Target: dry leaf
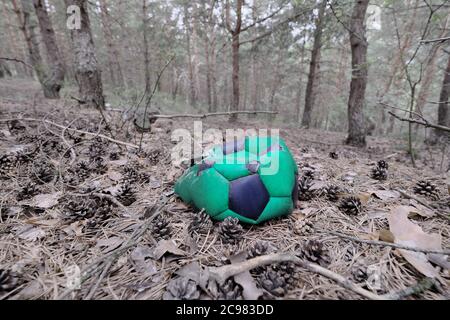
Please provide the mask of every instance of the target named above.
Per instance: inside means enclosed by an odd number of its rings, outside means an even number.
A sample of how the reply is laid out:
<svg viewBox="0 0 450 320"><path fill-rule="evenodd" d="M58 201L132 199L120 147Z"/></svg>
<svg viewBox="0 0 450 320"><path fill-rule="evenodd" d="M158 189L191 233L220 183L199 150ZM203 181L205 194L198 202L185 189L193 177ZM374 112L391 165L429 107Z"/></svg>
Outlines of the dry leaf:
<svg viewBox="0 0 450 320"><path fill-rule="evenodd" d="M357 195L357 196L360 200L363 205L367 204L367 203L369 200L371 196L371 193L368 193L364 192Z"/></svg>
<svg viewBox="0 0 450 320"><path fill-rule="evenodd" d="M185 252L178 248L178 247L173 240L160 240L152 252L152 257L156 260L158 260L167 253L169 253L175 255L181 256L185 255Z"/></svg>
<svg viewBox="0 0 450 320"><path fill-rule="evenodd" d="M256 300L263 295L263 291L257 287L254 279L251 275L249 271L245 271L234 276L235 282L240 285L243 289L243 298L247 300ZM231 263L238 263L246 260L247 256L247 252L243 251L231 257L230 258Z"/></svg>
<svg viewBox="0 0 450 320"><path fill-rule="evenodd" d="M118 181L122 179L123 177L123 176L120 172L116 171L109 171L107 175L109 176L107 177L113 181Z"/></svg>
<svg viewBox="0 0 450 320"><path fill-rule="evenodd" d="M386 242L394 243L395 239L395 238L391 231L384 229L383 229L379 231L379 240Z"/></svg>
<svg viewBox="0 0 450 320"><path fill-rule="evenodd" d="M410 203L413 207L411 207L411 211L410 212L421 216L427 218L433 217L435 214L432 210L417 202L416 200L412 199L411 198Z"/></svg>
<svg viewBox="0 0 450 320"><path fill-rule="evenodd" d="M135 269L140 273L144 274L146 276L156 273L157 269L155 264L153 260L149 258L153 257L152 256L152 252L151 248L142 246L138 246L133 250L131 254L131 258L133 261L135 265Z"/></svg>
<svg viewBox="0 0 450 320"><path fill-rule="evenodd" d="M59 222L59 220L57 219L50 219L44 220L38 217L39 218L32 218L25 220L25 223L33 225L40 225L49 227L53 227L57 225Z"/></svg>
<svg viewBox="0 0 450 320"><path fill-rule="evenodd" d="M58 204L58 200L61 196L62 192L55 192L57 193L47 194L41 194L34 197L31 201L31 205L35 207L43 209L47 209L52 207Z"/></svg>
<svg viewBox="0 0 450 320"><path fill-rule="evenodd" d="M408 206L398 206L393 209L388 217L390 229L395 238L394 243L401 244L422 249L431 250L442 250L441 240L441 236L437 234L428 234L423 231L421 227L417 225L408 219L408 215L416 208ZM438 271L430 264L427 255L421 252L415 252L399 249L400 252L406 260L425 276L440 279Z"/></svg>
<svg viewBox="0 0 450 320"><path fill-rule="evenodd" d="M196 261L195 261L183 267L177 271L176 270L176 274L182 277L185 277L196 282L202 289L206 291L207 290L207 286L210 275L208 270L200 266L200 264Z"/></svg>
<svg viewBox="0 0 450 320"><path fill-rule="evenodd" d="M393 190L373 190L368 192L374 195L381 200L385 200L394 199L400 198L401 194L397 191Z"/></svg>

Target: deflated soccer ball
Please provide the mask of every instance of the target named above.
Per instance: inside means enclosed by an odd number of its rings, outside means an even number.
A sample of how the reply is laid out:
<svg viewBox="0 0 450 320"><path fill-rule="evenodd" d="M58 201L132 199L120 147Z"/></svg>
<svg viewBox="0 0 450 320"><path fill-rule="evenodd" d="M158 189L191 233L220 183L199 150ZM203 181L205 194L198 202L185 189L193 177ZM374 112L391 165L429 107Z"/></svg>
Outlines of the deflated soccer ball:
<svg viewBox="0 0 450 320"><path fill-rule="evenodd" d="M175 191L185 202L193 205L199 209L204 209L213 219L222 220L228 217L235 217L244 223L257 224L269 219L289 214L295 206L298 198L298 169L290 151L283 140L277 137L262 137L252 136L213 148L211 154L200 163L191 166L175 184Z"/></svg>

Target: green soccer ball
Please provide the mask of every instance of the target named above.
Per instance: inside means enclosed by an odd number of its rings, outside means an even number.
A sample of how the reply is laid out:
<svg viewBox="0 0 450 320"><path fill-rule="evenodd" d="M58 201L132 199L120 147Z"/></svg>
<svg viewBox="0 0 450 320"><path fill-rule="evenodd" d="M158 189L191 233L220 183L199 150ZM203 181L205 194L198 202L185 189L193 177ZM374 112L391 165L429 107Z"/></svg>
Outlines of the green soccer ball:
<svg viewBox="0 0 450 320"><path fill-rule="evenodd" d="M213 219L222 220L228 217L235 217L244 223L257 224L270 219L291 213L296 204L298 197L298 169L291 153L283 140L277 137L264 137L252 136L213 148L211 154L200 163L189 168L175 184L175 193L179 195L183 201L200 209L204 209Z"/></svg>

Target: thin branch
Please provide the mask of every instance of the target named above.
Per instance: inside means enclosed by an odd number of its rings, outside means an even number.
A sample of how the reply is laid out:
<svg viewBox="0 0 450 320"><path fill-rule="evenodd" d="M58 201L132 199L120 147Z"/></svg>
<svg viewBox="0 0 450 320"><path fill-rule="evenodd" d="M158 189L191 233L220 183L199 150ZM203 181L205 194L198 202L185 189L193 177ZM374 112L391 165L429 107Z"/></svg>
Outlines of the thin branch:
<svg viewBox="0 0 450 320"><path fill-rule="evenodd" d="M397 115L392 112L389 111L388 113L395 118L401 121L423 125L423 126L428 127L434 128L443 131L450 132L450 127L443 126L435 124L432 124L428 122L417 120L409 118L404 118Z"/></svg>
<svg viewBox="0 0 450 320"><path fill-rule="evenodd" d="M430 278L425 278L420 281L414 285L406 288L397 292L389 294L382 296L389 300L400 300L412 295L416 295L421 293L434 287L436 287L440 286L438 281L436 279Z"/></svg>
<svg viewBox="0 0 450 320"><path fill-rule="evenodd" d="M204 118L214 116L225 116L235 114L278 114L278 112L276 111L230 111L226 112L217 112L213 113L197 114L184 114L162 115L152 115L151 118L161 118L165 119L182 118Z"/></svg>
<svg viewBox="0 0 450 320"><path fill-rule="evenodd" d="M117 140L101 134L88 132L89 131L84 131L71 128L67 128L67 127L48 120L43 119L27 118L13 118L11 119L0 119L0 122L9 122L15 120L23 121L38 122L43 122L57 127L61 129L65 129L69 131L75 132L91 136L99 137L110 141L114 143L126 146L137 149L139 148L138 146L133 144Z"/></svg>
<svg viewBox="0 0 450 320"><path fill-rule="evenodd" d="M0 60L4 60L8 61L17 62L22 64L29 68L33 69L35 68L31 65L22 60L15 58L4 57L0 57Z"/></svg>
<svg viewBox="0 0 450 320"><path fill-rule="evenodd" d="M438 42L440 43L443 42L450 40L450 37L442 37L444 38L430 39L426 40L422 40L419 42L425 44Z"/></svg>
<svg viewBox="0 0 450 320"><path fill-rule="evenodd" d="M406 250L410 251L419 252L430 254L450 255L450 250L445 250L441 251L424 249L400 244L393 243L381 241L371 240L362 239L348 235L333 231L322 231L324 232L342 238L356 242L368 244L377 246L390 247Z"/></svg>
<svg viewBox="0 0 450 320"><path fill-rule="evenodd" d="M173 60L176 57L173 54L160 71L157 76L157 78L152 91L146 102L145 108L144 111L144 120L147 116L147 111L153 97L160 82L162 76L165 70ZM142 131L139 144L139 151L141 150L144 132L145 131Z"/></svg>
<svg viewBox="0 0 450 320"><path fill-rule="evenodd" d="M229 278L240 273L253 269L257 267L271 264L279 262L292 262L309 271L323 276L336 282L341 286L354 292L365 298L372 300L384 300L388 298L375 294L359 286L340 275L330 270L313 263L303 260L292 254L286 253L280 253L276 254L270 254L261 256L238 263L231 264L218 267L212 267L208 268L211 278L218 282L220 284L225 282Z"/></svg>

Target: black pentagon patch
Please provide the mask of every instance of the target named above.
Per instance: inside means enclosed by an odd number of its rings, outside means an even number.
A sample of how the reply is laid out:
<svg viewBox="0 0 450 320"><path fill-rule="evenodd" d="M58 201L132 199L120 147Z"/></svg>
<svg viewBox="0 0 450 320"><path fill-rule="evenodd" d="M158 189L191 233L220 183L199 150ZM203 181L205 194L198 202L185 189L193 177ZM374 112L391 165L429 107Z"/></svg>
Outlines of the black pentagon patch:
<svg viewBox="0 0 450 320"><path fill-rule="evenodd" d="M297 204L299 191L298 178L298 174L295 174L294 186L293 189L292 194L293 208L295 209Z"/></svg>
<svg viewBox="0 0 450 320"><path fill-rule="evenodd" d="M230 209L240 215L255 220L257 220L268 203L270 195L258 175L255 174L234 180L230 183L229 200L229 209Z"/></svg>
<svg viewBox="0 0 450 320"><path fill-rule="evenodd" d="M257 161L252 161L246 164L246 169L247 167L248 171L254 174L255 173L257 173L260 166L260 163Z"/></svg>
<svg viewBox="0 0 450 320"><path fill-rule="evenodd" d="M245 141L244 139L238 140L234 139L236 140L227 143L223 145L223 155L225 155L237 152L245 149Z"/></svg>

